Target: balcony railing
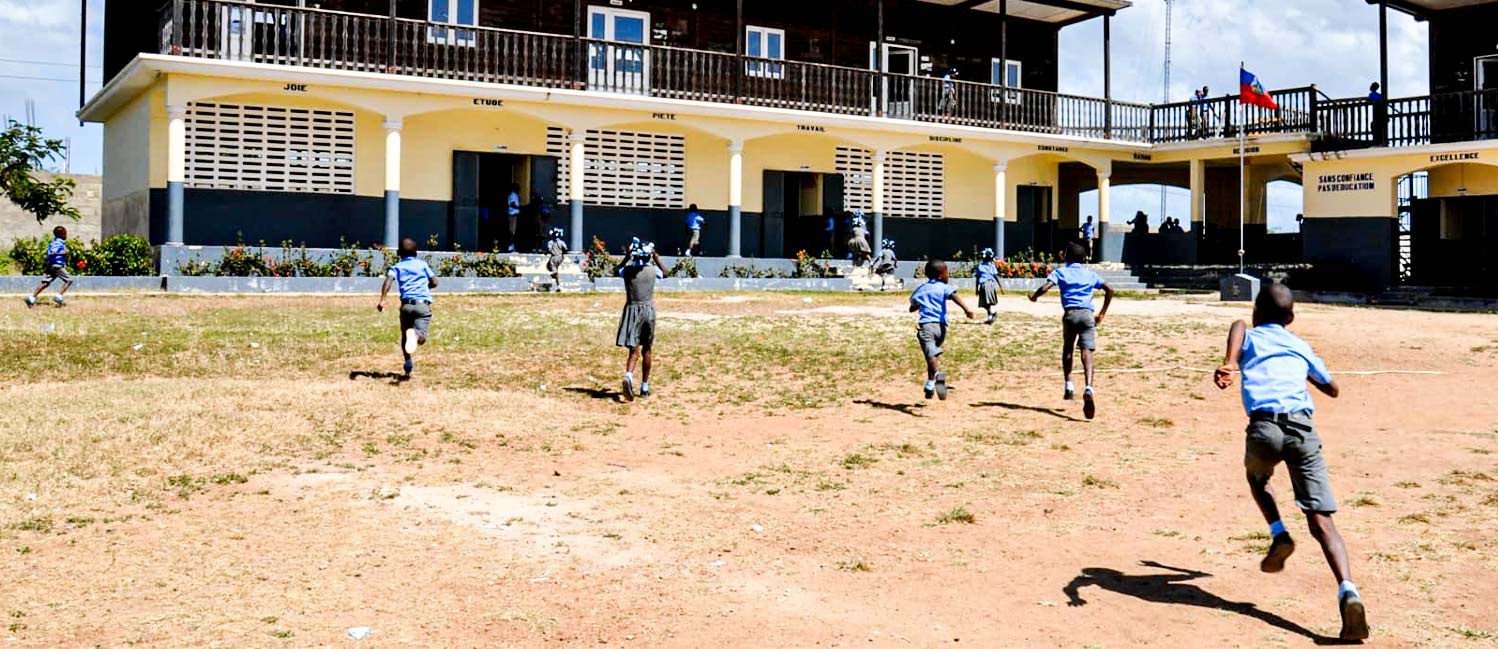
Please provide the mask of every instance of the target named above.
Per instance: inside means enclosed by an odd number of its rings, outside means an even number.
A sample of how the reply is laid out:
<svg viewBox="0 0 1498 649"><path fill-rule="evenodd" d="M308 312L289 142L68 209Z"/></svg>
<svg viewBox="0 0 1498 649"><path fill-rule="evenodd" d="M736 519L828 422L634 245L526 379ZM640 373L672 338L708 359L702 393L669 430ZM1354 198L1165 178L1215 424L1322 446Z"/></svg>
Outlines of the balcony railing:
<svg viewBox="0 0 1498 649"><path fill-rule="evenodd" d="M1366 100L1321 100L1313 87L1270 92L1281 108L1237 107L1237 96L1155 105L1115 101L1036 90L802 62L740 56L730 53L625 43L559 35L224 0L170 0L160 9L160 52L189 57L589 91L888 118L1141 143L1166 143L1270 133L1304 133L1318 136L1318 147L1400 146L1498 137L1498 90L1393 100L1384 108Z"/></svg>

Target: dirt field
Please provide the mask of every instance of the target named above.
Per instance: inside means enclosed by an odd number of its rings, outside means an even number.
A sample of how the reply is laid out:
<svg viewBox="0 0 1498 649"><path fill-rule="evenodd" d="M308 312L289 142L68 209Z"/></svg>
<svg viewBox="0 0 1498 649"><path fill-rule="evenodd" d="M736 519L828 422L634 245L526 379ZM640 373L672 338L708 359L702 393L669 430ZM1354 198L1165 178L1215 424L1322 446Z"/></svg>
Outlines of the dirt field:
<svg viewBox="0 0 1498 649"><path fill-rule="evenodd" d="M923 402L920 359L903 295L672 295L663 299L654 399L618 403L622 354L611 347L621 296L438 297L433 343L420 353L414 380L396 382L395 316L375 314L371 298L77 297L68 308L0 308L0 647L300 647L715 646L930 647L1306 646L1337 632L1336 585L1297 513L1285 519L1301 546L1282 575L1256 570L1267 535L1242 479L1243 415L1237 391L1219 392L1199 369L1215 367L1228 325L1247 307L1177 299L1121 301L1101 331L1100 417L1083 421L1079 402L1062 402L1057 359L1060 305L1005 298L999 325L956 324L947 347L953 399ZM1295 327L1339 373L1343 399L1318 398L1318 419L1342 512L1338 515L1379 646L1494 646L1498 638L1498 406L1498 317L1302 306ZM1283 507L1293 510L1284 474L1275 479ZM356 643L346 630L365 625L375 634ZM1352 374L1356 370L1429 371L1437 374Z"/></svg>

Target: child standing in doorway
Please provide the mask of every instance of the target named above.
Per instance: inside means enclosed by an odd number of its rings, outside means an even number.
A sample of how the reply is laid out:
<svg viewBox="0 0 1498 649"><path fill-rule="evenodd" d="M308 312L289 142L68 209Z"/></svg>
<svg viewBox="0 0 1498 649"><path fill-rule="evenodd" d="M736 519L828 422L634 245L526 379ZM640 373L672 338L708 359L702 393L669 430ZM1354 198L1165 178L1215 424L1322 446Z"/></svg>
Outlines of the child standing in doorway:
<svg viewBox="0 0 1498 649"><path fill-rule="evenodd" d="M918 313L917 338L927 365L927 379L924 386L924 397L929 400L934 394L941 400L946 400L948 395L947 375L940 370L940 358L948 331L947 302L952 301L961 307L968 319L975 319L975 313L958 294L956 287L951 285L947 264L941 260L929 260L924 269L928 281L915 289L910 298L910 312Z"/></svg>
<svg viewBox="0 0 1498 649"><path fill-rule="evenodd" d="M1337 509L1320 441L1312 421L1313 403L1306 382L1330 398L1337 398L1341 391L1324 363L1306 342L1285 329L1294 321L1294 297L1288 286L1276 283L1264 287L1256 298L1251 330L1240 319L1231 326L1223 365L1215 373L1215 384L1222 389L1230 388L1235 370L1242 375L1242 399L1248 418L1245 463L1251 494L1269 526L1272 543L1260 565L1263 572L1279 573L1296 545L1284 526L1269 482L1277 465L1286 464L1297 505L1305 514L1312 536L1317 540L1339 586L1338 599L1342 619L1341 640L1364 640L1369 634L1364 603L1352 579L1347 550L1332 517Z"/></svg>
<svg viewBox="0 0 1498 649"><path fill-rule="evenodd" d="M1065 249L1066 265L1050 272L1046 282L1029 297L1033 303L1053 287L1059 287L1064 311L1062 363L1064 378L1064 399L1071 400L1075 395L1074 385L1071 379L1074 348L1080 348L1086 384L1084 391L1084 415L1089 420L1095 417L1096 411L1093 355L1096 349L1096 327L1101 325L1111 304L1114 291L1100 275L1083 265L1087 251L1080 242L1070 242ZM1093 315L1093 298L1095 289L1103 289L1105 296L1102 309Z"/></svg>

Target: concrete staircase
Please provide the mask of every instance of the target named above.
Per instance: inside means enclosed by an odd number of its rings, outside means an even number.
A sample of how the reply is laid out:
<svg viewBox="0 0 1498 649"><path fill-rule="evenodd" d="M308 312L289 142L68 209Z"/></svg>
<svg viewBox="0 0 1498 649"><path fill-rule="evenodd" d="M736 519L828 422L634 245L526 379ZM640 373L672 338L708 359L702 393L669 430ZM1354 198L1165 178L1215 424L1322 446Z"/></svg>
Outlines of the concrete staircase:
<svg viewBox="0 0 1498 649"><path fill-rule="evenodd" d="M1150 292L1150 286L1140 280L1131 270L1121 267L1114 267L1110 266L1094 266L1093 269L1101 275L1115 290L1137 292Z"/></svg>
<svg viewBox="0 0 1498 649"><path fill-rule="evenodd" d="M507 257L515 266L518 274L529 281L531 290L541 292L583 292L591 289L591 284L588 280L582 266L585 256L568 254L558 274L560 286L556 285L546 267L549 255L527 254L511 254Z"/></svg>
<svg viewBox="0 0 1498 649"><path fill-rule="evenodd" d="M861 292L899 292L905 290L905 280L894 274L882 277L871 272L868 267L854 268L849 262L845 268L837 268L846 278L850 280L855 290Z"/></svg>

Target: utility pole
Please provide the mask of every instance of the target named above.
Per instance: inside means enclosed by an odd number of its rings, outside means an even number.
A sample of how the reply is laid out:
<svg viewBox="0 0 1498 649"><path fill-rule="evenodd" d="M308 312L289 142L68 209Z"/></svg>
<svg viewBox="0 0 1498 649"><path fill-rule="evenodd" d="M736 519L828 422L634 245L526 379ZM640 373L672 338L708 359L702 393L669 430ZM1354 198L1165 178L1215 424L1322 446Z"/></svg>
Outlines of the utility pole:
<svg viewBox="0 0 1498 649"><path fill-rule="evenodd" d="M1165 7L1163 73L1162 104L1168 104L1171 100L1171 78L1173 27L1172 16L1174 0L1163 0ZM1168 185L1160 185L1160 207L1158 215L1162 223L1166 217Z"/></svg>

